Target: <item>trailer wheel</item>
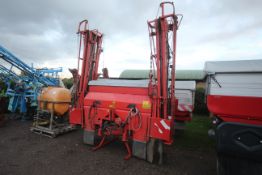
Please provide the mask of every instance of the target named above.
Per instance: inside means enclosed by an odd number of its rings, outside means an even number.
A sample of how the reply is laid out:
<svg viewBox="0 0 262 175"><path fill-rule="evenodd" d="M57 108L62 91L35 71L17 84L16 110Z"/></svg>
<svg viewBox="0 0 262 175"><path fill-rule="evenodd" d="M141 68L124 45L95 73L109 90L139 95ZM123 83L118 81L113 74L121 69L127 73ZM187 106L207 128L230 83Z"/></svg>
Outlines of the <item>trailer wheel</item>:
<svg viewBox="0 0 262 175"><path fill-rule="evenodd" d="M218 153L217 160L217 175L231 175L235 174L240 175L247 175L245 174L254 175L261 175L262 173L262 162L258 162L246 159L233 157L225 155L219 154Z"/></svg>
<svg viewBox="0 0 262 175"><path fill-rule="evenodd" d="M221 155L218 155L217 158L217 175L226 175L226 163L224 159Z"/></svg>

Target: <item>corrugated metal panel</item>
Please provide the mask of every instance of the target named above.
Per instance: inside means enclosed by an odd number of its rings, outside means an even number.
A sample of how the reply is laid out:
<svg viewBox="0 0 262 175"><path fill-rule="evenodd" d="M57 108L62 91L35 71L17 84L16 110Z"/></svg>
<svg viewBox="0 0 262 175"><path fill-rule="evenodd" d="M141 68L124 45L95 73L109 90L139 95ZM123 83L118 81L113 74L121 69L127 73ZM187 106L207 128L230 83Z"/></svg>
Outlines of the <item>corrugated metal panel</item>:
<svg viewBox="0 0 262 175"><path fill-rule="evenodd" d="M247 96L258 97L262 97L262 73L219 73L215 75L214 79L211 79L211 82L209 86L210 89L209 92L210 95L214 95L235 96Z"/></svg>

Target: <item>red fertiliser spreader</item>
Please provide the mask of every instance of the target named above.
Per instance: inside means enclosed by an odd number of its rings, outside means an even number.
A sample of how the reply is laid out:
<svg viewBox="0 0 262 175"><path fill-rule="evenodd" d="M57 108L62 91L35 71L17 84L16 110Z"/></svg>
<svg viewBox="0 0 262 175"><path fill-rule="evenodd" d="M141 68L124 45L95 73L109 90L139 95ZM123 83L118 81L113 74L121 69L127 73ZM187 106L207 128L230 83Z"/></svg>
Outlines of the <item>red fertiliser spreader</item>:
<svg viewBox="0 0 262 175"><path fill-rule="evenodd" d="M213 114L214 118L213 123L215 127L211 130L209 130L209 135L214 137L216 141L216 147L218 155L217 168L218 166L218 174L225 174L226 171L229 174L240 174L243 172L250 172L247 174L262 174L262 105L262 60L241 60L239 61L214 61L206 62L205 66L205 70L208 76L207 83L207 103L209 111ZM243 159L250 162L242 164L250 166L241 171L244 166L238 166L234 165L238 159ZM233 161L229 161L228 158L234 158ZM253 164L259 160L260 164ZM239 162L238 165L242 165Z"/></svg>
<svg viewBox="0 0 262 175"><path fill-rule="evenodd" d="M78 64L78 74L76 84L76 90L72 106L70 112L70 124L75 125L80 124L84 131L84 143L91 145L95 145L93 149L96 150L108 144L116 139L120 139L126 147L128 153L125 159L129 159L132 155L139 158L152 162L158 159L159 163L162 163L163 144L171 145L173 141L173 131L175 99L175 66L176 44L176 33L179 23L179 15L175 15L174 4L171 2L164 2L160 4L162 12L158 18L148 22L149 35L151 46L150 67L149 80L107 79L99 78L98 70L99 58L102 48L102 34L96 30L88 30L88 21L82 21L79 26L78 34L80 35L80 44ZM169 14L165 13L165 6L170 6L173 11ZM95 143L95 137L100 139L99 143ZM168 83L169 79L171 79L172 83Z"/></svg>

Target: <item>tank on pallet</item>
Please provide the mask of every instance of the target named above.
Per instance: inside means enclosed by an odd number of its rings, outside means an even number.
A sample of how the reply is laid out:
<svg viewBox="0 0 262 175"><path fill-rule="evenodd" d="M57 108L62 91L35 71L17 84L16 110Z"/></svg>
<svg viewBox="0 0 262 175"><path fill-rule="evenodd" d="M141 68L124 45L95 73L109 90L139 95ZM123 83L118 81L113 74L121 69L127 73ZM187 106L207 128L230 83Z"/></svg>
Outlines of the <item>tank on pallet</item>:
<svg viewBox="0 0 262 175"><path fill-rule="evenodd" d="M41 110L53 110L54 114L55 114L60 117L64 117L62 116L68 111L70 102L71 102L71 95L69 90L65 88L57 87L46 87L48 88L44 88L38 98L40 105L39 105Z"/></svg>
<svg viewBox="0 0 262 175"><path fill-rule="evenodd" d="M60 134L74 130L74 127L71 126L68 121L68 112L71 101L71 94L69 90L65 88L59 87L47 87L42 89L42 91L38 97L38 109L37 114L34 121L33 127L31 127L31 131L44 135L48 136L53 138Z"/></svg>

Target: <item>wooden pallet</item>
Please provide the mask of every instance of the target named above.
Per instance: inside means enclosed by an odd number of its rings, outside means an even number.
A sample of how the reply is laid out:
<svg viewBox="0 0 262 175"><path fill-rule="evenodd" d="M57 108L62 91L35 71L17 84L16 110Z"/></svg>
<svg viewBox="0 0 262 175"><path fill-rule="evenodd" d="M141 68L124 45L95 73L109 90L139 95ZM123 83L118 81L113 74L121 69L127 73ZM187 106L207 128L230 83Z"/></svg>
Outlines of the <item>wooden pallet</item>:
<svg viewBox="0 0 262 175"><path fill-rule="evenodd" d="M69 125L60 126L55 128L50 129L49 127L45 127L37 125L38 126L34 126L30 128L31 132L33 132L37 134L43 135L48 137L53 138L57 137L59 135L72 131L76 129L76 127Z"/></svg>

